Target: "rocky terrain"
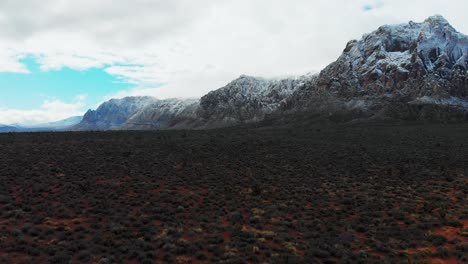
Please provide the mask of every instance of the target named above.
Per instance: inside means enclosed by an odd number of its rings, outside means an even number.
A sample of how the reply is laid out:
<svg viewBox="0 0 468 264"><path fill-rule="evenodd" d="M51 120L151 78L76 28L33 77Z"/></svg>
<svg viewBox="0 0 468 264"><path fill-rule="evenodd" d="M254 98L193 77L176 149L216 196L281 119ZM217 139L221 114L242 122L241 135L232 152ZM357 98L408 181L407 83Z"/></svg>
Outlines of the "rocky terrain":
<svg viewBox="0 0 468 264"><path fill-rule="evenodd" d="M459 119L468 120L467 108L468 104L468 37L458 32L441 16L433 16L421 23L410 22L407 24L382 26L376 31L366 35L359 41L354 40L349 42L339 59L325 68L314 82L300 88L288 101L288 109L293 109L303 108L314 111L332 112L347 111L365 116L376 116L383 115L388 118L396 117L400 118L441 120L453 114Z"/></svg>
<svg viewBox="0 0 468 264"><path fill-rule="evenodd" d="M204 128L208 128L228 126L258 122L264 120L268 115L278 111L287 98L291 96L297 89L301 87L308 81L314 78L314 75L309 75L279 80L270 80L243 75L222 88L211 92L201 98L200 105L197 112L197 117Z"/></svg>
<svg viewBox="0 0 468 264"><path fill-rule="evenodd" d="M468 37L458 32L441 16L433 16L421 23L410 22L405 24L383 26L371 33L364 35L362 39L350 41L337 61L333 62L318 74L278 80L273 80L243 75L225 86L211 92L197 100L193 100L144 98L143 103L138 103L142 98L126 98L105 103L96 111L89 111L81 124L73 128L78 130L122 128L127 129L146 129L215 128L257 122L267 119L289 119L291 114L305 112L326 117L337 116L346 121L365 118L441 121L468 121Z"/></svg>
<svg viewBox="0 0 468 264"><path fill-rule="evenodd" d="M289 96L297 89L313 78L313 74L294 78L278 80L270 80L243 75L222 88L211 92L199 99L172 99L160 100L153 98L144 97L145 103L137 105L132 103L142 99L138 97L129 97L119 100L112 100L103 104L95 111L90 110L83 119L82 123L71 129L76 130L100 130L120 128L125 129L155 129L212 128L236 125L261 121L267 116L277 111ZM120 107L114 105L117 101ZM125 108L121 106L131 104ZM121 109L126 110L123 114Z"/></svg>
<svg viewBox="0 0 468 264"><path fill-rule="evenodd" d="M468 128L466 124L428 124L381 122L346 124L322 121L307 125L302 123L268 127L264 125L196 131L132 131L0 134L0 224L0 263L466 263L468 247L468 151L466 139Z"/></svg>
<svg viewBox="0 0 468 264"><path fill-rule="evenodd" d="M196 122L196 111L199 104L199 99L167 99L165 100L157 100L151 104L144 107L137 111L136 113L126 120L122 127L124 129L158 129L171 127L172 128L181 128L193 126L192 122Z"/></svg>
<svg viewBox="0 0 468 264"><path fill-rule="evenodd" d="M128 97L121 99L112 99L100 105L97 110L89 110L84 116L81 122L70 129L72 130L106 130L119 128L132 116L138 111L144 107L149 105L157 101L157 99L149 96L144 96L140 97Z"/></svg>

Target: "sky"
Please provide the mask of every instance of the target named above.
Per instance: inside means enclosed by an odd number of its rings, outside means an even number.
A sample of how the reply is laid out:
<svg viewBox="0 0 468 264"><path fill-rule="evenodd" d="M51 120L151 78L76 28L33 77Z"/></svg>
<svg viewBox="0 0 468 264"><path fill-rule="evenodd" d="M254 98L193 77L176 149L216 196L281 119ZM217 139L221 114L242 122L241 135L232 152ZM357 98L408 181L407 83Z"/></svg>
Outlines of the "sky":
<svg viewBox="0 0 468 264"><path fill-rule="evenodd" d="M411 20L419 23L431 15L442 14L459 32L468 33L468 1L464 0L223 0L79 0L1 0L0 5L0 124L35 124L54 121L82 114L88 109L93 109L107 99L139 95L151 95L159 98L186 97L199 97L210 91L221 87L242 74L272 78L306 74L319 71L339 56L349 40L359 38L385 24L405 23Z"/></svg>

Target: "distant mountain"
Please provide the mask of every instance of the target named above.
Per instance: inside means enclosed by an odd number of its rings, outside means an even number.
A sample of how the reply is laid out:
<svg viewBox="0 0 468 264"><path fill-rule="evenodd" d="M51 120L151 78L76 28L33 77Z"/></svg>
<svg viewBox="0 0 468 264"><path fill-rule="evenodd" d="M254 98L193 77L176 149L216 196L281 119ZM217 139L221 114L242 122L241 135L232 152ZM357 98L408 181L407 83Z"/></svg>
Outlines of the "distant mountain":
<svg viewBox="0 0 468 264"><path fill-rule="evenodd" d="M0 133L6 133L13 132L17 132L18 129L16 127L12 126L11 126L0 124Z"/></svg>
<svg viewBox="0 0 468 264"><path fill-rule="evenodd" d="M19 126L25 129L53 129L58 130L65 129L78 124L79 123L80 123L83 118L83 116L76 116L65 119L53 122L46 123L34 125L32 126Z"/></svg>
<svg viewBox="0 0 468 264"><path fill-rule="evenodd" d="M97 110L89 110L84 116L80 123L72 127L73 130L103 130L120 128L133 114L158 100L156 98L145 96L140 97L128 97L121 99L112 99L100 105Z"/></svg>
<svg viewBox="0 0 468 264"><path fill-rule="evenodd" d="M77 124L82 120L82 116L71 117L63 120L53 122L34 125L30 126L24 125L11 125L9 126L0 124L0 133L11 132L35 132L58 131L64 131L68 130L73 126Z"/></svg>
<svg viewBox="0 0 468 264"><path fill-rule="evenodd" d="M149 97L131 97L118 100L111 100L103 104L95 111L88 111L80 124L73 128L78 130L89 129L171 129L184 128L189 129L221 127L256 122L271 118L285 119L303 112L328 117L342 116L342 120L349 120L357 118L378 118L432 120L443 121L468 121L468 37L458 32L441 16L433 16L420 23L411 22L404 24L383 26L371 33L363 36L361 40L353 40L348 43L341 56L318 74L278 80L271 80L243 75L225 86L209 93L197 100L182 100L178 99L160 100Z"/></svg>
<svg viewBox="0 0 468 264"><path fill-rule="evenodd" d="M285 100L296 90L314 77L310 75L280 80L270 80L243 75L221 88L211 92L199 99L172 99L160 100L153 98L151 103L129 114L127 119L120 127L116 126L113 128L134 129L148 129L213 128L255 122L262 120L268 115L277 110ZM86 129L108 129L105 127L92 126L93 122L87 122ZM111 101L100 106L97 111L107 106ZM81 123L76 129L81 130ZM93 123L102 122L102 119ZM113 111L109 111L110 116ZM82 123L86 121L86 116Z"/></svg>

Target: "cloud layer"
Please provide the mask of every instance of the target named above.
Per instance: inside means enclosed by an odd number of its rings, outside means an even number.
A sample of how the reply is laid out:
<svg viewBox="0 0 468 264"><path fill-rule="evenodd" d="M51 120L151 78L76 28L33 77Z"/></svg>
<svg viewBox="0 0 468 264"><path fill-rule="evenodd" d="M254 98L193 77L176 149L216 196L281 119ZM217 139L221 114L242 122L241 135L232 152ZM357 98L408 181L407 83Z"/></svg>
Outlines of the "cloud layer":
<svg viewBox="0 0 468 264"><path fill-rule="evenodd" d="M232 79L242 74L272 77L301 74L318 71L338 57L348 40L357 38L383 24L406 22L410 20L421 21L431 15L442 14L461 32L468 32L468 2L464 0L449 0L444 2L436 0L329 0L325 1L293 0L288 1L278 0L119 0L82 0L78 1L50 0L41 1L31 0L2 0L0 4L0 71L27 73L27 69L17 61L26 54L34 54L44 71L67 67L78 70L101 68L108 72L136 85L135 89L108 96L117 96L149 94L163 98L170 97L196 97L222 86Z"/></svg>
<svg viewBox="0 0 468 264"><path fill-rule="evenodd" d="M48 100L43 101L40 109L27 110L7 109L0 109L0 120L2 124L36 125L64 119L74 116L80 116L83 112L82 108L84 105L85 96L78 96L71 102L67 103L62 101L58 99Z"/></svg>

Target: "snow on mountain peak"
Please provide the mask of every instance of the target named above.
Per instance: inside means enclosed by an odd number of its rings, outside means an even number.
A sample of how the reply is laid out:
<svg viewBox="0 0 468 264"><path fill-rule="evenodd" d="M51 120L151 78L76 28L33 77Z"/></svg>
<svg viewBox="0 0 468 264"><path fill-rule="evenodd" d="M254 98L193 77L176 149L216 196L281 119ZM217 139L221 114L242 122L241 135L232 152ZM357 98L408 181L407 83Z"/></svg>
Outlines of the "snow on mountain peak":
<svg viewBox="0 0 468 264"><path fill-rule="evenodd" d="M434 15L429 17L423 22L427 24L438 25L448 25L450 26L449 22L441 15Z"/></svg>
<svg viewBox="0 0 468 264"><path fill-rule="evenodd" d="M456 31L443 16L435 15L420 23L412 22L394 25L385 25L357 40L350 41L340 57L317 75L311 74L286 78L267 79L242 75L221 88L210 92L199 99L191 101L177 100L156 100L152 98L128 98L103 104L97 111L91 111L83 118L94 127L113 128L125 123L124 127L129 129L164 128L209 128L261 121L268 116L275 116L296 111L312 111L327 115L334 113L351 113L360 116L372 116L388 110L391 105L406 105L410 103L465 107L468 100L468 37Z"/></svg>
<svg viewBox="0 0 468 264"><path fill-rule="evenodd" d="M465 70L468 63L468 37L458 32L450 25L446 19L439 15L430 17L421 23L410 22L403 24L382 26L377 30L371 33L364 35L361 40L349 42L344 52L343 56L348 57L354 68L359 68L366 71L373 71L376 75L380 75L386 71L388 67L393 68L397 68L401 71L409 71L408 66L416 61L420 61L421 66L427 71L431 72L442 64L451 66L449 68L456 66L462 66Z"/></svg>

